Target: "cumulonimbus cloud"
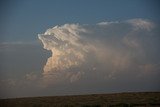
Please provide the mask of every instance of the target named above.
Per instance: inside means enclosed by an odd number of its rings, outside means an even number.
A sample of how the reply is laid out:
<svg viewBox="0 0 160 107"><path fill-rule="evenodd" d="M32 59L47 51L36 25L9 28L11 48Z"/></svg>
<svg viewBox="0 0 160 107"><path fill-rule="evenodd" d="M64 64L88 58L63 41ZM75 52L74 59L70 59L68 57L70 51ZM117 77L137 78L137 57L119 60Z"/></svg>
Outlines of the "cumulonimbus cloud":
<svg viewBox="0 0 160 107"><path fill-rule="evenodd" d="M70 67L75 67L81 65L85 60L86 55L89 51L91 47L91 45L86 42L85 41L81 36L80 33L85 33L87 32L84 28L77 24L66 24L62 26L56 26L51 29L49 29L43 34L39 34L39 38L42 42L44 44L44 48L51 51L52 52L52 56L49 58L48 59L46 65L44 66L44 70L43 74L47 79L49 78L56 79L61 77L59 76L65 75L64 78L71 75L71 81L77 79L74 77L79 77L80 73L81 72L74 73L68 72L65 70L72 68Z"/></svg>
<svg viewBox="0 0 160 107"><path fill-rule="evenodd" d="M89 74L94 75L94 72L98 77L97 72L102 75L105 74L110 76L120 72L132 72L135 70L137 74L143 71L147 71L145 66L143 70L142 68L146 65L150 65L154 64L151 58L155 53L155 50L152 50L153 47L157 49L157 45L153 42L156 42L157 35L153 34L152 29L154 29L155 25L154 23L148 20L140 19L134 19L120 22L103 22L93 25L68 24L60 26L56 26L47 30L44 34L37 35L44 45L44 49L50 50L52 53L51 57L49 57L45 66L44 65L44 70L43 74L44 80L51 81L64 80L68 79L72 82L80 79L82 75L87 75ZM148 54L145 53L149 51L153 51ZM149 40L152 39L152 41Z"/></svg>

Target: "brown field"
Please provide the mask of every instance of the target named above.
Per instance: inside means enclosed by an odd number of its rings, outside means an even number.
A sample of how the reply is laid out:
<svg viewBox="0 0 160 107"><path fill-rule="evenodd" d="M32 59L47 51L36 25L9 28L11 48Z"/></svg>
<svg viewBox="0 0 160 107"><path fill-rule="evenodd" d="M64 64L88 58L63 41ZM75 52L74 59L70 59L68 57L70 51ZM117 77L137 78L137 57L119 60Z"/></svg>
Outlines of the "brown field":
<svg viewBox="0 0 160 107"><path fill-rule="evenodd" d="M40 97L36 97L20 98L4 99L0 99L0 107L160 107L160 92L133 92L131 93L123 93L105 94L100 94L82 95L63 96L56 96Z"/></svg>

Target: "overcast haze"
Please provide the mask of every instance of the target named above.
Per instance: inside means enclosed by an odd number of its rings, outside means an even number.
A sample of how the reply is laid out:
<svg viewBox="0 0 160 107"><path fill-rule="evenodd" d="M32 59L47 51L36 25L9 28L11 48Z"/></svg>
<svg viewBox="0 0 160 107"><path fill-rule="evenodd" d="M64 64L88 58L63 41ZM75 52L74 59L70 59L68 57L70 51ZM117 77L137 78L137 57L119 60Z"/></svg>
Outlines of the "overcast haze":
<svg viewBox="0 0 160 107"><path fill-rule="evenodd" d="M61 0L37 0L33 1L17 0L13 1L5 1L0 3L1 8L0 21L1 22L0 29L1 34L0 39L0 98L2 98L36 96L46 96L63 95L84 94L120 92L145 91L160 91L159 81L160 69L160 25L159 0L121 0L117 1L111 0L87 0L83 1L77 0Z"/></svg>

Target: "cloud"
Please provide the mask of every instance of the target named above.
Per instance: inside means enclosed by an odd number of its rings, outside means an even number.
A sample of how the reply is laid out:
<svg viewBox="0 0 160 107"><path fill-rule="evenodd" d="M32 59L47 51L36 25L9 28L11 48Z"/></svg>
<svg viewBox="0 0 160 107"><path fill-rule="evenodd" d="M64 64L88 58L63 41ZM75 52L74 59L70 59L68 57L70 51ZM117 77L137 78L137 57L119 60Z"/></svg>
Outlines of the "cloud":
<svg viewBox="0 0 160 107"><path fill-rule="evenodd" d="M149 20L143 19L132 19L124 21L102 22L96 24L67 24L50 28L43 33L38 35L39 41L43 43L44 49L48 50L49 52L43 50L40 44L35 46L34 44L30 45L26 42L5 42L0 44L0 48L1 59L3 59L5 54L5 63L2 63L1 71L6 73L1 76L0 83L1 91L5 97L8 96L32 96L51 95L82 94L98 92L106 92L135 91L139 90L144 91L152 91L159 90L160 60L160 54L159 56L160 49L160 45L159 26L156 22L156 27L154 22ZM7 75L11 72L8 71L12 71L12 75ZM19 92L20 88L22 90ZM9 93L5 95L5 93Z"/></svg>
<svg viewBox="0 0 160 107"><path fill-rule="evenodd" d="M38 36L40 40L41 40L43 44L45 49L49 50L52 52L52 56L49 58L48 59L46 64L44 67L44 71L43 73L44 77L49 78L47 77L52 77L56 78L56 76L60 74L64 74L68 75L72 74L72 72L62 72L65 70L69 69L69 68L78 66L85 62L86 56L91 49L92 48L91 44L87 43L84 39L85 38L81 37L80 33L86 33L87 31L79 25L77 24L66 24L62 26L56 26L51 29L49 29L43 34L39 34ZM71 81L76 80L75 77L80 77L79 76L77 76L81 74L78 71L77 74L73 73L73 75L74 77L71 77Z"/></svg>
<svg viewBox="0 0 160 107"><path fill-rule="evenodd" d="M47 30L44 34L39 34L38 37L43 42L44 48L52 52L52 56L48 58L46 65L44 67L43 77L44 81L55 83L60 81L64 81L68 80L72 82L77 81L84 77L88 77L95 76L100 79L108 77L115 75L127 73L137 75L145 69L149 69L149 71L152 71L153 67L148 66L146 62L154 63L151 59L156 52L152 50L153 45L155 49L159 47L154 43L158 35L153 35L153 30L155 26L154 23L148 20L140 19L132 19L127 21L117 22L119 21L111 22L101 22L97 24L93 25L68 24L60 26L56 26ZM145 54L149 51L153 52L149 54ZM148 45L152 42L152 46ZM152 38L152 41L149 40Z"/></svg>
<svg viewBox="0 0 160 107"><path fill-rule="evenodd" d="M34 81L38 78L37 75L32 72L25 75L26 80L33 81Z"/></svg>
<svg viewBox="0 0 160 107"><path fill-rule="evenodd" d="M5 42L0 42L0 52L14 51L14 48L18 47L27 46L38 46L40 44L39 41L9 41Z"/></svg>
<svg viewBox="0 0 160 107"><path fill-rule="evenodd" d="M10 42L1 42L0 45L7 45L5 46L10 45L37 45L38 41L14 41Z"/></svg>
<svg viewBox="0 0 160 107"><path fill-rule="evenodd" d="M107 25L119 23L118 21L113 22L115 21L109 21L111 22L104 21L106 22L101 22L96 24L102 26L100 25L104 26L102 25L106 26Z"/></svg>
<svg viewBox="0 0 160 107"><path fill-rule="evenodd" d="M140 19L130 19L132 20L127 20L127 22L131 24L133 27L134 25L134 28L135 30L142 29L150 31L155 25L154 24L154 23L148 20Z"/></svg>

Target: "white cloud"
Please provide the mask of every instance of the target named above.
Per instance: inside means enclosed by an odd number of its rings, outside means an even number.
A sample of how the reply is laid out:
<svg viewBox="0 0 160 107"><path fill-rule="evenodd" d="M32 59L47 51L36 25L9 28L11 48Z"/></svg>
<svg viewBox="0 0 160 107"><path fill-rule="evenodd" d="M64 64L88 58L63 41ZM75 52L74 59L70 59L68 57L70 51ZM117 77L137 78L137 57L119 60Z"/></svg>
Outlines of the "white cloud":
<svg viewBox="0 0 160 107"><path fill-rule="evenodd" d="M111 22L106 21L104 22L97 23L97 25L102 25L107 26L105 25L116 24L120 22L116 21L109 21Z"/></svg>
<svg viewBox="0 0 160 107"><path fill-rule="evenodd" d="M160 41L158 24L154 25L154 23L148 20L138 19L132 19L127 21L117 22L103 22L98 24L92 25L84 24L86 25L74 24L67 24L60 26L56 26L47 30L44 34L39 34L38 37L43 44L45 49L51 51L52 55L48 58L43 68L43 72L34 72L28 73L24 75L18 72L12 72L14 73L18 73L13 75L11 79L4 78L0 80L0 86L5 93L7 88L8 92L11 91L14 95L20 93L27 96L28 94L32 96L36 95L51 95L51 93L56 96L58 92L63 94L65 93L74 94L69 91L75 89L80 92L83 92L83 89L89 90L91 92L95 92L94 89L98 92L97 90L103 90L106 92L112 92L113 90L122 91L120 90L126 91L134 88L131 87L136 87L135 89L142 89L143 87L147 87L143 89L150 89L150 86L156 86L151 89L156 89L157 84L159 84L160 64L160 58L159 54L160 48ZM29 45L28 49L25 46L31 43L19 42L5 42L0 45L0 51L4 51L6 49L12 49L12 44L14 48L18 46L24 45L20 48L15 48L15 54L12 54L13 51L5 51L11 54L11 59L21 51L28 54L29 50L32 60L32 53L35 57L39 52L47 52L40 50L35 54L32 50L38 48L30 48L34 45ZM17 57L12 59L14 59L16 67L20 66L16 61ZM1 59L5 53L1 52ZM23 91L18 92L19 88ZM19 57L24 61L23 57ZM11 45L11 48L6 47ZM47 54L39 54L44 57L43 55ZM19 75L15 78L14 76Z"/></svg>
<svg viewBox="0 0 160 107"><path fill-rule="evenodd" d="M135 27L134 29L136 30L140 29L144 29L145 31L145 29L149 31L155 26L154 23L148 20L140 19L133 19L126 21Z"/></svg>
<svg viewBox="0 0 160 107"><path fill-rule="evenodd" d="M73 82L81 79L81 76L97 76L97 78L102 79L101 76L108 77L111 75L113 76L122 73L131 72L129 73L136 75L138 74L143 70L138 67L144 65L148 61L152 63L150 59L156 52L151 53L150 56L147 56L146 51L153 49L148 45L151 41L148 39L151 37L148 31L152 32L152 29L154 29L154 24L148 20L138 19L132 19L127 21L117 22L103 22L93 25L66 24L61 26L56 26L47 30L44 34L39 34L38 36L40 40L41 40L43 44L45 49L52 51L52 56L48 59L46 64L44 67L43 77L44 81L53 83L53 82L69 80ZM133 70L137 71L134 74ZM153 38L157 36L156 34ZM154 41L153 42L154 45Z"/></svg>
<svg viewBox="0 0 160 107"><path fill-rule="evenodd" d="M50 75L58 73L64 70L66 70L72 67L81 65L85 60L86 55L90 49L91 45L84 41L84 40L80 35L79 33L86 33L86 30L79 25L77 24L65 24L65 25L58 27L60 26L53 27L52 29L48 29L44 34L39 34L38 36L40 40L41 40L43 44L45 49L49 50L52 52L52 56L49 58L48 59L46 64L44 67L44 71L43 73L44 77L51 77ZM76 75L80 75L78 71ZM74 78L77 77L79 76L74 76ZM73 79L71 80L75 80L77 79ZM68 71L67 75L69 73Z"/></svg>

